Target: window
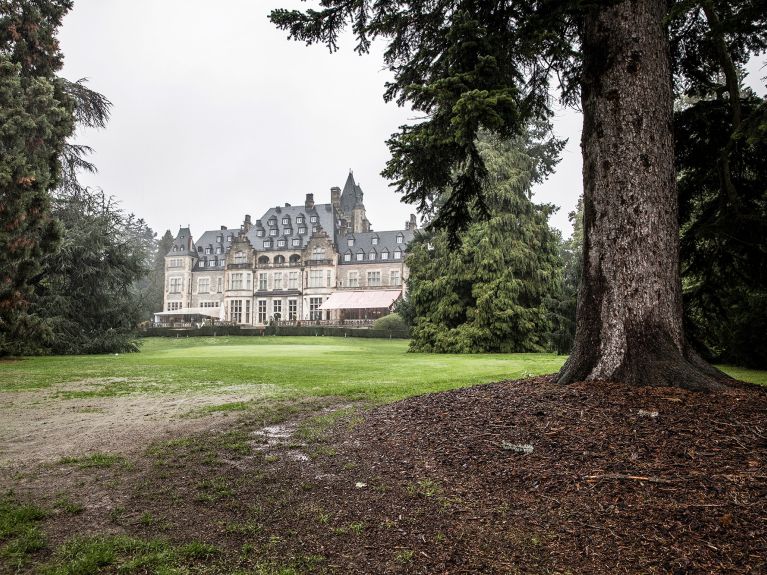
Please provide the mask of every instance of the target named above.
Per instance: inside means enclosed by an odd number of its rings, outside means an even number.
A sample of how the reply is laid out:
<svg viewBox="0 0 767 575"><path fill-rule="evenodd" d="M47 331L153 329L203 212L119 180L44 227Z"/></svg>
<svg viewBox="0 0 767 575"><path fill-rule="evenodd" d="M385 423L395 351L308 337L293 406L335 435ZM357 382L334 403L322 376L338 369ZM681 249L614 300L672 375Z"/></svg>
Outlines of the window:
<svg viewBox="0 0 767 575"><path fill-rule="evenodd" d="M316 261L325 259L325 249L322 247L315 247L312 251L312 257L311 259Z"/></svg>
<svg viewBox="0 0 767 575"><path fill-rule="evenodd" d="M243 288L243 273L232 273L230 277L230 289L235 290L239 290Z"/></svg>
<svg viewBox="0 0 767 575"><path fill-rule="evenodd" d="M303 226L300 226L298 229L298 234L301 235L306 234L307 232L307 228Z"/></svg>
<svg viewBox="0 0 767 575"><path fill-rule="evenodd" d="M216 254L222 254L223 252L223 248L221 247L217 247L216 250Z"/></svg>
<svg viewBox="0 0 767 575"><path fill-rule="evenodd" d="M388 260L389 258L389 252L386 250L384 250L381 254L381 260Z"/></svg>
<svg viewBox="0 0 767 575"><path fill-rule="evenodd" d="M354 245L354 238L349 238L347 241L347 245L351 247L352 246Z"/></svg>
<svg viewBox="0 0 767 575"><path fill-rule="evenodd" d="M251 301L249 300L245 300L245 323L250 324L250 309Z"/></svg>
<svg viewBox="0 0 767 575"><path fill-rule="evenodd" d="M202 301L204 302L200 302L200 307L205 308L216 308L220 307L220 302L216 301Z"/></svg>
<svg viewBox="0 0 767 575"><path fill-rule="evenodd" d="M221 235L217 236L216 241L218 243L222 243L223 241L223 237L224 236Z"/></svg>
<svg viewBox="0 0 767 575"><path fill-rule="evenodd" d="M286 245L286 240L284 239L279 239L277 242L277 246L280 247L285 247Z"/></svg>
<svg viewBox="0 0 767 575"><path fill-rule="evenodd" d="M168 264L168 268L177 268L182 267L182 260L178 258L174 258L170 259Z"/></svg>
<svg viewBox="0 0 767 575"><path fill-rule="evenodd" d="M241 251L239 251L235 253L234 259L234 263L237 264L241 264L246 263L247 259L245 254Z"/></svg>
<svg viewBox="0 0 767 575"><path fill-rule="evenodd" d="M323 287L323 270L313 270L315 269L309 271L309 283L308 287Z"/></svg>
<svg viewBox="0 0 767 575"><path fill-rule="evenodd" d="M317 223L318 221L318 216L315 215L310 217L310 223Z"/></svg>
<svg viewBox="0 0 767 575"><path fill-rule="evenodd" d="M205 250L205 254L207 255L212 253L212 248L210 247L206 247Z"/></svg>
<svg viewBox="0 0 767 575"><path fill-rule="evenodd" d="M356 260L359 261L363 261L364 259L364 252L358 252L356 255Z"/></svg>
<svg viewBox="0 0 767 575"><path fill-rule="evenodd" d="M285 262L285 257L282 255L276 255L274 258L274 263L280 265L284 264Z"/></svg>
<svg viewBox="0 0 767 575"><path fill-rule="evenodd" d="M297 319L297 299L288 299L288 320L293 321Z"/></svg>
<svg viewBox="0 0 767 575"><path fill-rule="evenodd" d="M257 305L258 305L257 312L258 314L257 319L257 323L262 324L267 324L267 301L262 299L263 300L258 300Z"/></svg>
<svg viewBox="0 0 767 575"><path fill-rule="evenodd" d="M197 249L198 253L202 253L203 252L203 248L202 246L198 246Z"/></svg>
<svg viewBox="0 0 767 575"><path fill-rule="evenodd" d="M227 238L227 242L232 242L233 240L233 235L229 235Z"/></svg>
<svg viewBox="0 0 767 575"><path fill-rule="evenodd" d="M350 271L347 275L347 281L348 287L359 287L359 275L357 271Z"/></svg>
<svg viewBox="0 0 767 575"><path fill-rule="evenodd" d="M217 292L220 293L223 291L223 278L219 277L218 279L217 277Z"/></svg>
<svg viewBox="0 0 767 575"><path fill-rule="evenodd" d="M301 242L300 238L294 238L292 241L292 246L295 247L300 247L301 243Z"/></svg>
<svg viewBox="0 0 767 575"><path fill-rule="evenodd" d="M301 224L305 223L305 218L302 216L298 216L296 219L296 223Z"/></svg>
<svg viewBox="0 0 767 575"><path fill-rule="evenodd" d="M323 298L321 297L309 297L310 315L310 320L322 320L322 311L319 309L322 304Z"/></svg>
<svg viewBox="0 0 767 575"><path fill-rule="evenodd" d="M369 254L369 260L375 260L376 258L376 253L375 251L371 251Z"/></svg>
<svg viewBox="0 0 767 575"><path fill-rule="evenodd" d="M396 237L396 243L398 244L402 244L404 240L404 236L402 234L398 234Z"/></svg>
<svg viewBox="0 0 767 575"><path fill-rule="evenodd" d="M369 271L367 274L367 282L368 286L381 286L381 271Z"/></svg>
<svg viewBox="0 0 767 575"><path fill-rule="evenodd" d="M270 236L277 236L278 234L278 228L271 228L270 231Z"/></svg>
<svg viewBox="0 0 767 575"><path fill-rule="evenodd" d="M394 259L398 260L401 259L402 255L402 253L399 249L394 252Z"/></svg>
<svg viewBox="0 0 767 575"><path fill-rule="evenodd" d="M272 241L270 240L265 240L263 243L263 247L266 248L271 248L272 246Z"/></svg>
<svg viewBox="0 0 767 575"><path fill-rule="evenodd" d="M332 281L332 272L329 268L327 271L326 269L326 287L332 287L331 283Z"/></svg>
<svg viewBox="0 0 767 575"><path fill-rule="evenodd" d="M171 277L169 285L169 293L180 293L182 288L182 277Z"/></svg>
<svg viewBox="0 0 767 575"><path fill-rule="evenodd" d="M288 289L298 289L298 272L289 272L288 277Z"/></svg>
<svg viewBox="0 0 767 575"><path fill-rule="evenodd" d="M210 267L214 267L217 265L217 261L215 258L209 260L208 265Z"/></svg>
<svg viewBox="0 0 767 575"><path fill-rule="evenodd" d="M267 222L268 226L276 226L277 222L276 218L270 218Z"/></svg>
<svg viewBox="0 0 767 575"><path fill-rule="evenodd" d="M169 302L167 311L174 311L178 310L182 308L182 306L181 302Z"/></svg>
<svg viewBox="0 0 767 575"><path fill-rule="evenodd" d="M272 316L275 321L279 321L282 316L282 300L276 299L272 301Z"/></svg>
<svg viewBox="0 0 767 575"><path fill-rule="evenodd" d="M275 272L273 278L273 286L275 290L282 290L282 273L280 272Z"/></svg>
<svg viewBox="0 0 767 575"><path fill-rule="evenodd" d="M290 223L290 219L288 217L284 217L282 220L282 224L285 225L289 225Z"/></svg>
<svg viewBox="0 0 767 575"><path fill-rule="evenodd" d="M345 262L350 262L351 260L351 253L346 253L343 258Z"/></svg>
<svg viewBox="0 0 767 575"><path fill-rule="evenodd" d="M210 278L199 278L198 281L198 290L197 288L198 293L209 293L210 285Z"/></svg>
<svg viewBox="0 0 767 575"><path fill-rule="evenodd" d="M259 284L258 288L260 291L264 291L268 289L267 284L267 273L265 272L260 272L259 275Z"/></svg>
<svg viewBox="0 0 767 575"><path fill-rule="evenodd" d="M379 238L377 237L373 237L371 240L372 245L377 245L379 240Z"/></svg>
<svg viewBox="0 0 767 575"><path fill-rule="evenodd" d="M390 285L395 286L399 286L401 285L401 281L400 272L399 270L392 270L390 273Z"/></svg>
<svg viewBox="0 0 767 575"><path fill-rule="evenodd" d="M314 233L318 232L318 226L314 225L316 226L312 226L312 232Z"/></svg>
<svg viewBox="0 0 767 575"><path fill-rule="evenodd" d="M292 228L285 228L284 231L284 235L286 235L288 236L293 234L293 232Z"/></svg>
<svg viewBox="0 0 767 575"><path fill-rule="evenodd" d="M256 233L257 237L263 237L264 235L264 230L262 229L258 229Z"/></svg>
<svg viewBox="0 0 767 575"><path fill-rule="evenodd" d="M230 321L237 323L242 323L242 300L230 300Z"/></svg>

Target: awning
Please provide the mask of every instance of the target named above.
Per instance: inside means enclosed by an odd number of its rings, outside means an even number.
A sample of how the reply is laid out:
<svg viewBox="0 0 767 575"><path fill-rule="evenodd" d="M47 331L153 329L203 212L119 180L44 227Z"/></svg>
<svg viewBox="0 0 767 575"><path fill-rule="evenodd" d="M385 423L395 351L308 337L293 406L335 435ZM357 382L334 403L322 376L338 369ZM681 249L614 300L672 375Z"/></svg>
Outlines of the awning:
<svg viewBox="0 0 767 575"><path fill-rule="evenodd" d="M183 308L178 310L158 312L153 313L156 316L160 316L164 317L171 316L198 315L201 315L209 317L218 318L220 313L219 308Z"/></svg>
<svg viewBox="0 0 767 575"><path fill-rule="evenodd" d="M343 309L372 309L389 308L401 296L401 290L378 290L376 291L349 291L335 292L318 308L324 310Z"/></svg>

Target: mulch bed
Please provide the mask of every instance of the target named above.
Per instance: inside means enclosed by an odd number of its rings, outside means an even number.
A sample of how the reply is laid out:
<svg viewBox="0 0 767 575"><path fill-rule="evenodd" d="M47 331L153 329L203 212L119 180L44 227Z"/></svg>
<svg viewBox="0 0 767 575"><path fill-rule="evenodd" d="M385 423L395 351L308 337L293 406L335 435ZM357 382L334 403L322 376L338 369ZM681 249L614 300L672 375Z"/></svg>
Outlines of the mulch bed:
<svg viewBox="0 0 767 575"><path fill-rule="evenodd" d="M54 543L74 533L115 531L142 538L159 537L182 543L193 539L216 545L223 553L212 559L214 572L288 573L291 566L297 573L552 574L654 574L767 573L767 390L742 383L718 393L695 393L673 388L634 388L604 382L559 386L546 377L505 382L416 397L374 409L339 422L321 441L302 446L288 442L277 451L254 451L249 455L220 454L214 463L185 453L159 466L148 461L119 481L125 515L115 523L108 505L67 520L60 518L46 528ZM240 430L250 435L261 424L242 420ZM139 519L146 512L158 520L149 526Z"/></svg>
<svg viewBox="0 0 767 575"><path fill-rule="evenodd" d="M500 383L414 398L374 410L357 429L337 434L347 456L385 485L407 486L438 484L438 499L449 503L421 516L407 542L425 553L417 556L423 573L767 573L767 392L755 386L739 385L723 393L702 394L671 388L634 388L608 383L587 383L562 387L545 378ZM425 539L446 532L450 545L417 545L418 533Z"/></svg>

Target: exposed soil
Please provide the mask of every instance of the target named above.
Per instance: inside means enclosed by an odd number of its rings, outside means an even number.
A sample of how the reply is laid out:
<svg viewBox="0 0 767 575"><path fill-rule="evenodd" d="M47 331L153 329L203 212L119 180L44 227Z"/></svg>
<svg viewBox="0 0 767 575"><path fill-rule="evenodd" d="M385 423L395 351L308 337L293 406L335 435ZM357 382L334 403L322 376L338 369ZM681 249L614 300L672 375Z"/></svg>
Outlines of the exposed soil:
<svg viewBox="0 0 767 575"><path fill-rule="evenodd" d="M247 416L223 433L201 433L188 442L160 445L135 461L132 470L53 468L15 480L18 496L39 501L76 488L91 500L82 514L57 516L43 524L53 546L76 533L126 533L141 538L162 537L178 543L196 540L216 545L222 553L197 564L198 572L224 573L286 566L305 573L419 573L652 574L767 573L767 391L743 384L723 392L704 394L673 388L632 388L607 382L559 386L544 377L426 395L344 417L322 435L302 433L308 423L300 418L281 427Z"/></svg>

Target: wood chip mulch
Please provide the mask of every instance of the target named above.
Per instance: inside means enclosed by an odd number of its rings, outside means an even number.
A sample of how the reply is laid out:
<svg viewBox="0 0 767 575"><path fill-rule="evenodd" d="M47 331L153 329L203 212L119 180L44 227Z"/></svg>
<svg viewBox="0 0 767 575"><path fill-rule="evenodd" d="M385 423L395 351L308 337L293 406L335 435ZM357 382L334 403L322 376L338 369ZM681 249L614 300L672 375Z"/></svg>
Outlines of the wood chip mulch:
<svg viewBox="0 0 767 575"><path fill-rule="evenodd" d="M372 528L366 540L377 553L361 546L338 550L340 562L356 572L488 573L767 573L767 394L763 388L742 384L720 393L696 393L674 388L632 388L612 383L586 383L560 387L545 377L480 386L413 398L372 410L358 426L336 430L339 452L332 462L350 470L330 483L328 502L339 498ZM383 548L389 550L388 560L380 555ZM325 543L323 552L334 554Z"/></svg>

